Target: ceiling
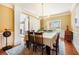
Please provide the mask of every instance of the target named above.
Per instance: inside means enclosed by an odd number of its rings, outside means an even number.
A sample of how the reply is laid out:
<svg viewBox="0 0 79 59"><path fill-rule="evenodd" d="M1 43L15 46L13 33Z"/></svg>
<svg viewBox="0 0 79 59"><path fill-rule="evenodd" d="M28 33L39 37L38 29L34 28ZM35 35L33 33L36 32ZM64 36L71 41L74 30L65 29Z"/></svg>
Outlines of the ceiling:
<svg viewBox="0 0 79 59"><path fill-rule="evenodd" d="M43 7L44 13L43 11L43 16L48 16L49 15L56 14L68 11L72 8L73 3L44 3ZM16 5L20 6L20 8L25 9L25 10L30 12L36 15L41 16L42 16L42 7L41 3L20 3Z"/></svg>

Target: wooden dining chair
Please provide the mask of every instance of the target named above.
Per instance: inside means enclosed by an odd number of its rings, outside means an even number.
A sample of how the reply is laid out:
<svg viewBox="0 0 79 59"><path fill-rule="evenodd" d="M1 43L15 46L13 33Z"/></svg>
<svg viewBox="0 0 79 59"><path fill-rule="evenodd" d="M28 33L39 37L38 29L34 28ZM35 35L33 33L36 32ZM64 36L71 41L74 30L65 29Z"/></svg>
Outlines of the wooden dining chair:
<svg viewBox="0 0 79 59"><path fill-rule="evenodd" d="M33 46L34 40L34 32L32 31L27 31L28 35L27 47L30 48L31 46L32 44Z"/></svg>
<svg viewBox="0 0 79 59"><path fill-rule="evenodd" d="M45 46L43 43L43 33L41 32L42 33L36 32L35 33L35 52L40 46L41 51L42 49L42 53L43 55L43 51Z"/></svg>
<svg viewBox="0 0 79 59"><path fill-rule="evenodd" d="M52 51L55 51L57 56L58 52L59 52L59 38L60 34L58 32L56 41L53 45L53 47Z"/></svg>

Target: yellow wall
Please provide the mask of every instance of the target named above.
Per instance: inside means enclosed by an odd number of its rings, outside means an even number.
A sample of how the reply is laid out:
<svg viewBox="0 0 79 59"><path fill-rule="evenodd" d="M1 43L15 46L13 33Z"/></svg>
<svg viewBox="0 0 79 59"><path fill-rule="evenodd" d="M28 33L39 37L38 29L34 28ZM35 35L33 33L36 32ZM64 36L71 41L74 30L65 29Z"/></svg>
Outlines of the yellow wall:
<svg viewBox="0 0 79 59"><path fill-rule="evenodd" d="M57 15L52 15L47 18L44 20L44 25L43 23L44 27L44 28L48 26L50 29L50 24L48 23L52 20L56 20L54 19L61 20L61 28L65 30L67 25L69 26L70 30L72 30L71 25L71 13L69 12L64 12L66 13L55 14Z"/></svg>
<svg viewBox="0 0 79 59"><path fill-rule="evenodd" d="M14 10L8 7L1 5L0 6L0 32L3 32L6 28L11 30L13 33L14 27Z"/></svg>

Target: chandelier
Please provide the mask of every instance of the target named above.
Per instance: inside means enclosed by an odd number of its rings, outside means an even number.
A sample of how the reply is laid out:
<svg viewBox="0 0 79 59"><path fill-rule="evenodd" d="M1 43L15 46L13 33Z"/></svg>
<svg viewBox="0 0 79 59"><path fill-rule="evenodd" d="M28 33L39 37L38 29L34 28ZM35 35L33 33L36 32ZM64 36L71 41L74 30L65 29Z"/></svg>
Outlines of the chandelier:
<svg viewBox="0 0 79 59"><path fill-rule="evenodd" d="M44 27L43 23L44 19L44 3L41 3L42 10L41 13L42 13L41 16L41 28L43 31Z"/></svg>

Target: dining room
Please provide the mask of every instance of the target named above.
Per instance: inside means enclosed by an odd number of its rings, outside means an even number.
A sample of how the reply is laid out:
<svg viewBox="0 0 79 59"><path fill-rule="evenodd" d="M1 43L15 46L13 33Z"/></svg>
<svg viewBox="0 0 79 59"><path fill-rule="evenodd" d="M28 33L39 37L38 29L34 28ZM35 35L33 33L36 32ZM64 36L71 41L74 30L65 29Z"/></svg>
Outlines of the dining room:
<svg viewBox="0 0 79 59"><path fill-rule="evenodd" d="M39 48L39 44L35 44L40 41L39 40L41 40L41 38L39 39L39 37L37 41L36 38L35 32L36 33L42 33L42 39L43 37L42 42L44 46L44 48L43 47L42 45L42 50L43 48L44 50L45 55L46 54L58 54L58 52L57 51L52 48L54 48L53 46L55 42L56 44L56 39L60 38L59 39L58 41L60 42L57 44L59 47L59 48L55 46L59 51L59 55L72 54L78 54L78 53L75 48L73 44L71 43L69 46L71 45L72 49L73 51L74 49L74 53L69 52L71 53L69 53L64 50L68 50L70 51L71 49L66 49L66 47L68 48L68 46L66 46L66 44L70 43L68 42L63 41L67 39L68 39L72 42L73 33L72 32L73 28L72 27L72 20L71 16L72 18L71 9L73 7L70 7L76 4L70 3L65 3L67 4L59 3L46 3L48 4L44 3L31 3L33 4L28 3L26 4L16 4L15 10L18 9L15 13L16 17L19 16L22 16L20 20L20 23L15 25L16 28L17 26L17 29L15 28L16 33L14 34L17 34L17 32L20 33L22 39L24 39L27 48L31 48L31 50L26 49L23 51L27 51L23 54L28 54L26 55L31 54L31 56L34 52L34 54L39 54L41 53L42 55L43 51L42 52L41 48ZM68 33L67 34L69 33L70 37L68 37L70 38L66 37L66 29ZM31 35L33 35L31 39L30 38L30 32L32 32ZM34 49L38 51L40 51L41 49L41 52L38 52L34 51L33 53L33 51ZM19 31L18 27L19 28L20 25L20 31ZM21 11L23 13L20 15ZM18 22L15 19L16 23ZM16 39L18 37L17 35ZM20 7L20 12L19 10ZM64 7L65 5L65 9ZM22 7L22 11L21 9ZM18 19L17 17L16 19ZM33 6L35 7L32 7ZM26 25L27 24L29 25Z"/></svg>
<svg viewBox="0 0 79 59"><path fill-rule="evenodd" d="M78 44L78 39L75 37L78 37L78 34L75 32L78 32L78 30L75 26L75 22L77 23L77 27L78 25L78 21L76 21L78 17L79 15L77 13L78 13L79 7L78 9L79 4L71 3L15 3L11 4L7 3L8 4L0 4L0 8L1 8L0 10L1 14L0 15L2 16L0 22L0 39L1 45L0 43L1 47L0 45L1 50L5 51L7 53L5 54L12 55L78 55L79 53L77 52L79 52L78 48L79 48L78 46L79 42ZM6 20L2 20L5 19L7 19L4 25L3 22ZM5 35L9 35L9 37L5 37ZM75 15L75 14L77 14L76 17ZM76 18L74 21L75 16ZM3 17L4 16L6 17Z"/></svg>

